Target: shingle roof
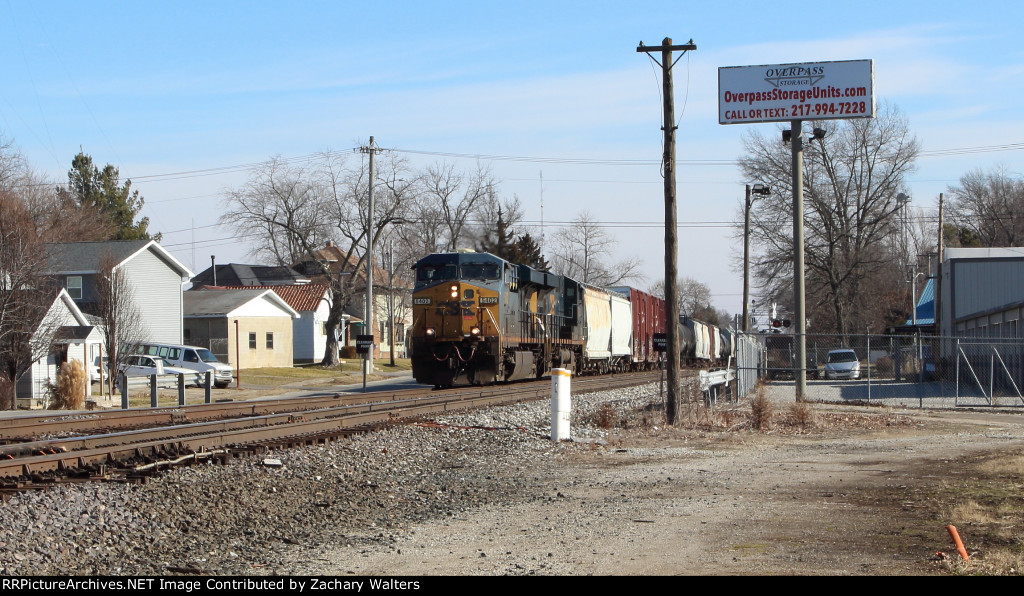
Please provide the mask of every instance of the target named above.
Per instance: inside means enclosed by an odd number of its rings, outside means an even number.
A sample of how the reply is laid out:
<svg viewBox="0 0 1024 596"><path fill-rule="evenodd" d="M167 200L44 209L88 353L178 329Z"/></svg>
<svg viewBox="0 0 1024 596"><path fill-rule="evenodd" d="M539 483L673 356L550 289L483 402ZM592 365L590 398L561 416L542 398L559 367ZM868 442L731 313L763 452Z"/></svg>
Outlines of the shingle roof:
<svg viewBox="0 0 1024 596"><path fill-rule="evenodd" d="M300 312L316 310L328 289L328 285L318 284L308 284L306 285L285 285L263 286L217 286L213 288L207 287L201 290L218 289L271 289L286 302L293 309Z"/></svg>
<svg viewBox="0 0 1024 596"><path fill-rule="evenodd" d="M257 287L273 285L279 283L287 285L309 283L309 278L288 267L280 266L253 265L230 263L216 265L216 284L214 284L213 266L208 268L195 276L192 280L193 286L208 285L214 285L227 287L242 286Z"/></svg>
<svg viewBox="0 0 1024 596"><path fill-rule="evenodd" d="M220 288L216 289L183 292L183 312L185 317L212 317L225 316L242 306L268 293L268 300L276 305L290 316L299 317L298 313L273 292L266 289L227 289Z"/></svg>
<svg viewBox="0 0 1024 596"><path fill-rule="evenodd" d="M151 240L131 240L130 241L47 243L48 267L51 271L58 272L72 271L77 272L98 272L105 259L110 258L115 264L120 263L146 246Z"/></svg>
<svg viewBox="0 0 1024 596"><path fill-rule="evenodd" d="M94 273L99 271L108 259L116 265L124 262L147 247L183 277L190 277L193 273L156 242L152 240L127 240L123 241L51 243L46 244L48 271L54 273Z"/></svg>

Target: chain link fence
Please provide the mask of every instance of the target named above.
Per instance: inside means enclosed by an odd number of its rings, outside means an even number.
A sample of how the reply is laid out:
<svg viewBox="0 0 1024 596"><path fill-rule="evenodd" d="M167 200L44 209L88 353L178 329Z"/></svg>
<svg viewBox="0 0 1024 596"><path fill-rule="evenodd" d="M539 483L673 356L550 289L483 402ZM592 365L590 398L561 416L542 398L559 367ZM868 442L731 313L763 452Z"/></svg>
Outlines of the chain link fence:
<svg viewBox="0 0 1024 596"><path fill-rule="evenodd" d="M816 401L876 403L890 405L929 407L1024 407L1024 340L982 337L942 337L918 335L838 335L806 334L807 400ZM795 399L795 373L798 369L794 336L786 334L738 335L736 354L738 395L744 396L752 389L757 379L764 380L772 397Z"/></svg>

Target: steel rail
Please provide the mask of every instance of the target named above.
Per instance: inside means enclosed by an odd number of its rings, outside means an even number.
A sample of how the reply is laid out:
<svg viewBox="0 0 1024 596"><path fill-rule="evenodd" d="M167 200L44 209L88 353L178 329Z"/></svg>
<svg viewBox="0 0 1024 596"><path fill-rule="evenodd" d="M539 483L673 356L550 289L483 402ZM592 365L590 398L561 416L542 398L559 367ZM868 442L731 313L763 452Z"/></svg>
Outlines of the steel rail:
<svg viewBox="0 0 1024 596"><path fill-rule="evenodd" d="M294 444L306 444L321 440L318 436L434 413L544 398L549 393L546 384L532 384L493 386L462 389L460 397L448 393L424 398L395 399L287 413L277 413L237 420L181 424L152 429L136 430L92 436L48 440L0 447L0 463L0 478L32 478L44 473L66 473L75 468L100 468L133 458L146 460L169 452L177 455L235 448L261 442L287 440ZM639 384L652 381L649 374L581 379L576 388L577 392Z"/></svg>

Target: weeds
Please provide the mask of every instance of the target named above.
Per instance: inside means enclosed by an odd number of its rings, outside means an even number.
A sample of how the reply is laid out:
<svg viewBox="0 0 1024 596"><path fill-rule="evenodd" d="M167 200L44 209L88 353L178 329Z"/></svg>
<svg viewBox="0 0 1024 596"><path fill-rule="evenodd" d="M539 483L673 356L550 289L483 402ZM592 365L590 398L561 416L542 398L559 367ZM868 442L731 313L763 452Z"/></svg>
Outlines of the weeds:
<svg viewBox="0 0 1024 596"><path fill-rule="evenodd" d="M795 402L789 405L789 419L792 424L803 429L813 428L817 425L816 416L812 407L806 402Z"/></svg>
<svg viewBox="0 0 1024 596"><path fill-rule="evenodd" d="M761 385L756 388L754 397L751 400L751 428L761 431L767 430L771 428L771 423L774 412L774 406L766 394L765 387Z"/></svg>
<svg viewBox="0 0 1024 596"><path fill-rule="evenodd" d="M615 427L617 419L617 415L615 409L611 403L605 402L600 406L598 410L593 416L593 422L595 426L604 429L610 429Z"/></svg>

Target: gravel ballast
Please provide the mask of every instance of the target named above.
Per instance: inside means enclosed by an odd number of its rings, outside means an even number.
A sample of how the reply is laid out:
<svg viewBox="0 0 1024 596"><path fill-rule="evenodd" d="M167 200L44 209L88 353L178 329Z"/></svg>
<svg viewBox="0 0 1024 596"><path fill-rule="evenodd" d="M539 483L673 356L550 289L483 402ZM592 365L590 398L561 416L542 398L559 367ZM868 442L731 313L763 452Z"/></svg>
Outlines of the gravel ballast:
<svg viewBox="0 0 1024 596"><path fill-rule="evenodd" d="M444 416L406 424L328 444L236 458L225 465L204 464L168 471L142 484L100 483L62 485L48 490L17 494L0 507L0 573L11 575L161 575L165 574L286 575L297 572L288 562L296 550L327 549L335 546L394 545L403 529L420 522L453 517L481 505L521 504L555 498L540 489L551 470L564 464L564 455L600 446L606 433L596 422L639 412L662 401L656 384L642 387L573 396L573 442L551 442L549 402L542 401Z"/></svg>

